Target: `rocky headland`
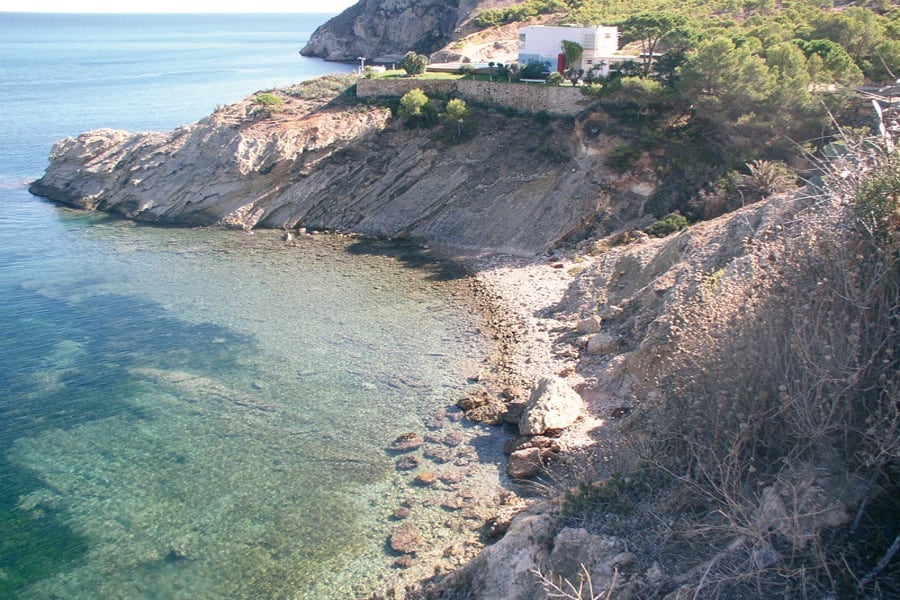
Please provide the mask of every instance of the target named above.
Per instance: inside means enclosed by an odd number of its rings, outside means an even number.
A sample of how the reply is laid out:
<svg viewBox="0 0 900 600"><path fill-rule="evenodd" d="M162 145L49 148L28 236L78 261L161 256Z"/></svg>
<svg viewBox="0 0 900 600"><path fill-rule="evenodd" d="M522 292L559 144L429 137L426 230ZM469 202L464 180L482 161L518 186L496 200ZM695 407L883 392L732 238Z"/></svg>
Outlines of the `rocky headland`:
<svg viewBox="0 0 900 600"><path fill-rule="evenodd" d="M515 4L514 0L463 0L456 2L397 0L363 0L317 28L306 45L301 51L303 55L323 58L327 60L356 62L358 58L396 60L410 50L425 54L432 54L448 46L450 42L476 30L469 22L482 10ZM501 56L481 49L473 58ZM508 60L510 56L515 56L515 48L509 45L502 56ZM517 37L513 30L509 38L514 43Z"/></svg>
<svg viewBox="0 0 900 600"><path fill-rule="evenodd" d="M385 238L415 238L473 253L537 254L593 227L605 228L636 215L652 189L653 173L632 172L626 178L605 167L604 158L611 146L594 121L536 123L531 116L507 116L498 109L477 110L478 137L462 144L447 144L428 131L405 128L383 103L341 105L330 98L313 100L294 97L288 91L279 93L285 106L268 118L259 118L253 99L222 108L200 122L165 133L131 133L109 130L92 131L54 145L45 175L31 186L31 192L76 207L114 212L139 221L196 225L219 225L247 229L255 227L342 231Z"/></svg>

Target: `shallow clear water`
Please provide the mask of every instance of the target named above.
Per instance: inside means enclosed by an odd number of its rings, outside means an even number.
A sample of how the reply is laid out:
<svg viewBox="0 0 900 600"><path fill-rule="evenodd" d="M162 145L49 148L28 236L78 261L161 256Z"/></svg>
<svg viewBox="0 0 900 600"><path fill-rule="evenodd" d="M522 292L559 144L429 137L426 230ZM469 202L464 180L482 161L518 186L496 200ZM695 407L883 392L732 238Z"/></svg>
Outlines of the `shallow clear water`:
<svg viewBox="0 0 900 600"><path fill-rule="evenodd" d="M169 98L205 64L171 66L179 74L170 82L155 75L169 50L209 40L199 20L185 31L159 24L131 47L118 19L109 46L84 43L95 21L30 55L25 49L33 41L5 41L0 104L4 159L0 170L0 481L0 598L349 598L391 579L394 556L386 547L393 511L406 501L423 536L423 561L465 535L440 526L454 518L439 503L461 484L491 495L498 481L499 450L486 430L447 420L427 444L444 456L411 471L399 471L385 448L400 432L422 432L457 398L484 349L457 273L414 248L319 236L285 244L275 232L240 233L215 230L155 228L57 207L27 195L26 181L39 175L49 150L48 136L59 137L104 118L82 103L116 52L145 51L145 61L130 65ZM142 113L131 116L129 105L106 104L111 125L132 129L169 127L201 116L163 104L159 110L148 93ZM22 97L54 56L85 64L83 72L30 99L40 105L21 111ZM412 484L417 472L453 468L461 483L424 488ZM225 63L238 63L245 45L237 44L222 56ZM122 95L136 93L131 82L110 84ZM456 446L455 432L474 438L470 446ZM10 25L9 15L0 15L0 30ZM21 63L40 55L30 70Z"/></svg>

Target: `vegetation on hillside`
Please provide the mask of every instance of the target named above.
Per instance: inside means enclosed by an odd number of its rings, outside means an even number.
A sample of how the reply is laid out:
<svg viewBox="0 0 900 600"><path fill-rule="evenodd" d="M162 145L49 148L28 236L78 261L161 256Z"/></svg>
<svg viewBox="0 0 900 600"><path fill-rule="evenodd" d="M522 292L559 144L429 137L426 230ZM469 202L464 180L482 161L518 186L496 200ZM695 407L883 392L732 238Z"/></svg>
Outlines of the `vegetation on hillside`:
<svg viewBox="0 0 900 600"><path fill-rule="evenodd" d="M741 272L711 272L674 314L669 352L664 355L660 388L667 390L656 414L636 422L637 452L648 477L662 474L655 484L674 518L671 545L702 542L721 551L694 582L699 597L847 597L892 598L900 595L900 565L895 558L900 537L900 344L896 331L900 321L900 153L870 140L840 144L807 204L788 227L758 238L747 249Z"/></svg>
<svg viewBox="0 0 900 600"><path fill-rule="evenodd" d="M585 92L595 97L603 108L617 118L619 135L629 139L638 153L649 152L657 159L661 186L648 208L658 217L677 211L693 220L709 218L751 199L732 183L748 173L745 165L754 161L783 164L800 164L797 159L828 144L834 133L831 124L836 121L862 127L871 125L872 119L857 121L860 104L848 88L865 82L886 83L900 77L900 9L886 2L868 2L834 7L829 0L799 0L792 2L716 0L643 0L635 2L620 0L534 0L509 7L484 11L476 21L484 26L525 19L540 14L556 14L558 21L619 26L622 44L638 48L642 55L617 67L607 78L587 74Z"/></svg>
<svg viewBox="0 0 900 600"><path fill-rule="evenodd" d="M252 101L253 106L252 111L252 115L262 118L269 118L283 108L284 100L276 94L269 92L262 92L255 95Z"/></svg>
<svg viewBox="0 0 900 600"><path fill-rule="evenodd" d="M900 598L900 230L900 153L887 137L872 138L877 121L870 101L852 91L861 84L888 85L900 77L900 8L888 2L852 2L834 6L830 0L771 1L571 0L561 2L530 2L483 12L478 21L485 26L558 12L557 22L619 26L623 42L641 50L640 58L583 88L609 116L609 131L625 140L608 154L608 166L624 173L646 154L653 158L661 184L647 208L660 219L645 230L652 235L667 235L685 228L690 221L709 218L807 183L808 199L787 225L749 239L740 263L701 275L688 296L673 299L668 346L659 353L659 401L635 414L626 425L631 450L619 449L624 472L606 478L609 458L588 454L574 464L602 463L596 475L585 474L566 494L560 513L562 523L609 535L624 535L645 568L655 561L684 571L677 588L655 589L654 597L735 598L758 597ZM548 579L545 591L569 598L584 598L583 583L566 587Z"/></svg>
<svg viewBox="0 0 900 600"><path fill-rule="evenodd" d="M282 90L286 95L296 98L311 100L322 100L327 99L332 101L349 100L355 96L355 84L359 75L355 73L335 73L312 79L287 87Z"/></svg>

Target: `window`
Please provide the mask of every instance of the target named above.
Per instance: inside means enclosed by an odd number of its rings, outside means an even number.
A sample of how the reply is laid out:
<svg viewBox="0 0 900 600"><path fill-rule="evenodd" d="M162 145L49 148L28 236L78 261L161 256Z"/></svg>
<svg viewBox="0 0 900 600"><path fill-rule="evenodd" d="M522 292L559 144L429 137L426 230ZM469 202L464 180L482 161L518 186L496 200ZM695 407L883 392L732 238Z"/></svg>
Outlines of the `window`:
<svg viewBox="0 0 900 600"><path fill-rule="evenodd" d="M519 36L519 42L523 44L525 43L526 38L526 34L522 33L520 33Z"/></svg>

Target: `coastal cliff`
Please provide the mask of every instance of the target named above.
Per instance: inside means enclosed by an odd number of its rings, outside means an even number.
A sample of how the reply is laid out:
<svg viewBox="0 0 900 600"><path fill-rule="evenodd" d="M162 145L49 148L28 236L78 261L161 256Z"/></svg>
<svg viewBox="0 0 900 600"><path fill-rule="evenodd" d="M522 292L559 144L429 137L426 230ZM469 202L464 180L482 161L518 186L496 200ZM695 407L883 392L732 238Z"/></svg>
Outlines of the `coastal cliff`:
<svg viewBox="0 0 900 600"><path fill-rule="evenodd" d="M406 128L384 105L308 100L281 93L283 109L263 118L252 98L221 109L197 123L165 133L134 133L101 129L56 143L45 175L31 186L32 193L78 207L114 212L136 220L174 224L333 230L390 238L415 238L466 251L486 251L533 255L545 251L575 233L611 225L610 214L621 220L636 216L652 183L652 171L645 182L610 171L603 161L610 144L602 135L587 136L584 129L595 125L562 120L539 124L531 116L507 116L497 110L474 110L479 134L465 143L449 144L438 131Z"/></svg>
<svg viewBox="0 0 900 600"><path fill-rule="evenodd" d="M316 29L301 54L336 61L356 61L360 56L372 59L384 56L400 56L411 50L425 54L435 52L457 36L467 23L482 10L512 4L512 0L462 0L455 2L396 0L362 0Z"/></svg>

